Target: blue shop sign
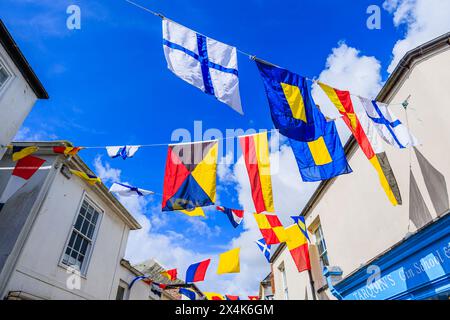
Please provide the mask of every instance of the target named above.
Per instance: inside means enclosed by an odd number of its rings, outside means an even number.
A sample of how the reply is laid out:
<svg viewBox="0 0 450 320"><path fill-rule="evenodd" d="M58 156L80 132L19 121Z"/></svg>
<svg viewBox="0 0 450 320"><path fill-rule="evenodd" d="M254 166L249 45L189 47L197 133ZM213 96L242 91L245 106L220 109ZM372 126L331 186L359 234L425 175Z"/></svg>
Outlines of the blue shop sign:
<svg viewBox="0 0 450 320"><path fill-rule="evenodd" d="M425 227L367 265L338 283L331 290L339 299L350 300L375 300L398 299L412 299L416 300L432 298L438 295L450 291L450 213Z"/></svg>

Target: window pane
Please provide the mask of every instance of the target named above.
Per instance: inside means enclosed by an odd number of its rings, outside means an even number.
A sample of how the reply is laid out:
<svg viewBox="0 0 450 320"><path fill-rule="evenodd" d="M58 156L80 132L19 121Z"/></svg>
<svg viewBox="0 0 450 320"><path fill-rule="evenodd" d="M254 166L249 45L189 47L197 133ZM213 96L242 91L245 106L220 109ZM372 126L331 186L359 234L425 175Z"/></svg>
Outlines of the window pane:
<svg viewBox="0 0 450 320"><path fill-rule="evenodd" d="M95 211L93 216L92 223L95 225L97 222L99 214L97 211Z"/></svg>
<svg viewBox="0 0 450 320"><path fill-rule="evenodd" d="M68 264L69 254L68 256L67 250L71 251L68 249L67 248L66 252L63 257L63 261L61 261L65 264Z"/></svg>
<svg viewBox="0 0 450 320"><path fill-rule="evenodd" d="M76 259L78 255L78 252L73 250L70 255L73 259ZM70 259L68 260L72 260L72 261L74 260Z"/></svg>
<svg viewBox="0 0 450 320"><path fill-rule="evenodd" d="M326 254L322 255L321 259L323 263L325 266L329 266L329 263L327 254L325 253Z"/></svg>
<svg viewBox="0 0 450 320"><path fill-rule="evenodd" d="M79 231L81 231L81 226L83 222L84 219L80 214L77 218L77 220L75 224L75 228Z"/></svg>
<svg viewBox="0 0 450 320"><path fill-rule="evenodd" d="M92 239L93 234L95 227L93 224L90 224L87 236Z"/></svg>
<svg viewBox="0 0 450 320"><path fill-rule="evenodd" d="M5 69L0 65L0 87L5 83L9 76Z"/></svg>
<svg viewBox="0 0 450 320"><path fill-rule="evenodd" d="M125 288L124 288L121 286L119 286L117 292L116 296L116 300L123 300L124 298L125 292Z"/></svg>
<svg viewBox="0 0 450 320"><path fill-rule="evenodd" d="M86 254L87 248L89 243L85 238L82 243L81 250L79 251L83 254Z"/></svg>
<svg viewBox="0 0 450 320"><path fill-rule="evenodd" d="M92 215L94 210L92 206L88 206L88 208L86 214L86 218L90 221L92 219Z"/></svg>
<svg viewBox="0 0 450 320"><path fill-rule="evenodd" d="M74 250L80 251L81 244L82 238L80 235L76 235L76 238L75 243L73 247Z"/></svg>
<svg viewBox="0 0 450 320"><path fill-rule="evenodd" d="M324 243L320 242L318 243L317 244L318 249L320 256L325 250L323 246L323 244Z"/></svg>
<svg viewBox="0 0 450 320"><path fill-rule="evenodd" d="M81 232L83 235L87 235L87 231L89 226L89 224L88 220L84 220L83 226L82 227Z"/></svg>
<svg viewBox="0 0 450 320"><path fill-rule="evenodd" d="M69 242L68 247L72 247L75 239L76 235L73 231Z"/></svg>
<svg viewBox="0 0 450 320"><path fill-rule="evenodd" d="M87 206L86 202L83 202L82 207L80 210L80 214L84 216L86 212L87 208Z"/></svg>

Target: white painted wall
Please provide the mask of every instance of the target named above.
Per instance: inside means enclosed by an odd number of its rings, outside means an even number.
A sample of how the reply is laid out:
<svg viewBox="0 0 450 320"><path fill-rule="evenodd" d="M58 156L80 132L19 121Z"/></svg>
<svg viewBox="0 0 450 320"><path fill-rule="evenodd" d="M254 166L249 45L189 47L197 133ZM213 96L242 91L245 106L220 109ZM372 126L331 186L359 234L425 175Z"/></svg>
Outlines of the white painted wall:
<svg viewBox="0 0 450 320"><path fill-rule="evenodd" d="M0 46L0 59L12 75L4 87L0 91L0 145L8 145L16 134L31 110L37 99L35 94L1 45ZM6 150L0 148L0 159L2 158Z"/></svg>
<svg viewBox="0 0 450 320"><path fill-rule="evenodd" d="M414 151L396 149L385 144L386 152L394 172L402 195L403 205L392 207L380 185L376 173L363 153L358 149L349 162L354 171L352 174L340 176L323 195L306 219L307 226L311 225L320 218L323 231L328 250L330 265L342 267L344 277L404 238L408 232L417 230L409 219L409 167L411 158L411 166L419 187L433 218L437 216L428 194ZM445 176L447 188L450 191L450 89L450 50L447 50L418 63L399 90L391 98L391 103L400 103L411 93L408 110L408 119L411 130L421 143L418 148L431 164ZM307 273L298 274L289 261L289 252L285 250L275 262L284 261L287 267L290 291L291 299L302 299L308 283ZM391 106L393 112L406 124L405 113L401 106ZM280 277L274 264L276 299L280 298ZM334 298L331 294L327 293L328 297Z"/></svg>
<svg viewBox="0 0 450 320"><path fill-rule="evenodd" d="M128 300L150 300L150 286L143 281L136 281L133 285L131 289L128 293ZM125 267L121 266L119 274L120 279L125 282L129 284L136 276L129 270ZM115 295L117 291L115 290L113 299L115 299Z"/></svg>
<svg viewBox="0 0 450 320"><path fill-rule="evenodd" d="M299 273L295 264L288 250L283 250L273 264L272 269L274 277L275 289L274 300L285 300L285 295L282 276L282 273L279 268L284 265L287 282L289 300L301 300L312 299L312 295L309 284L309 277L308 272Z"/></svg>
<svg viewBox="0 0 450 320"><path fill-rule="evenodd" d="M124 255L129 229L127 225L121 220L93 193L85 182L73 175L69 181L62 174L58 173L41 208L11 277L7 286L7 291L23 291L47 299L115 299L118 285L123 273L120 261ZM91 257L86 274L81 278L81 290L69 290L66 285L69 275L64 265L60 264L60 260L81 202L85 193L104 211L98 225L98 231L93 246Z"/></svg>

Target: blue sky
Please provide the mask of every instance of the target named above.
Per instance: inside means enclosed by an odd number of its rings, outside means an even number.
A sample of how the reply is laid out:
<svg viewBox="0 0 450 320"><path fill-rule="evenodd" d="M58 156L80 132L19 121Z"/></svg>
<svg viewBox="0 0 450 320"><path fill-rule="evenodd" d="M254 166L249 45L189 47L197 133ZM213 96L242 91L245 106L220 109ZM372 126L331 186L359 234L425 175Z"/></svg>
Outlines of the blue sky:
<svg viewBox="0 0 450 320"><path fill-rule="evenodd" d="M160 19L121 0L99 1L4 0L0 4L0 15L49 93L50 100L38 101L24 124L21 137L29 138L69 140L78 146L93 146L161 143L170 142L172 131L182 127L192 132L194 121L200 120L204 129L217 128L225 134L225 129L273 129L268 106L256 66L244 55L238 54L241 99L245 115L241 116L225 105L179 79L167 69L162 48L161 23ZM386 81L396 42L409 33L410 23L394 23L391 13L381 10L381 30L369 30L366 26L366 8L372 4L382 5L382 1L360 0L283 1L267 0L188 1L184 0L158 1L135 1L160 12L181 24L308 77L318 77L325 68L325 64L333 49L345 42L346 46L357 48L359 56L375 56L381 68L381 78ZM201 226L180 215L168 217L158 209L160 198L156 196L151 199L137 204L152 224L151 231L177 243L179 248L195 246L195 252L199 256L221 252L240 236L241 229L234 230L223 215L210 213ZM161 193L167 147L142 148L134 158L124 161L120 159L109 160L104 150L83 150L80 155L88 165L120 175L120 180ZM233 207L241 207L239 188L236 183L223 183L218 190L221 204ZM67 30L66 25L66 7L76 3L81 9L81 30ZM155 256L166 265L179 260ZM249 290L257 291L257 283L253 283ZM301 208L302 202L294 203L290 206ZM269 271L268 266L264 266L261 274ZM262 256L258 263L264 263Z"/></svg>

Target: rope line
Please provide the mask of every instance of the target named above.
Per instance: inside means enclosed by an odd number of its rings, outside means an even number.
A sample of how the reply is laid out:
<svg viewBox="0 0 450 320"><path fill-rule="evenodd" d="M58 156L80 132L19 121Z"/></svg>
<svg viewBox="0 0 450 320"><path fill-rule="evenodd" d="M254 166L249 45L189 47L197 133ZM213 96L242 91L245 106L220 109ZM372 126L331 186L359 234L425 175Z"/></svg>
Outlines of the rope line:
<svg viewBox="0 0 450 320"><path fill-rule="evenodd" d="M162 14L154 11L130 0L125 0L126 2L154 15L162 19L165 19L177 24L180 25L179 23L170 19L166 17ZM259 58L255 55L241 50L235 46L234 46L238 52L248 57L250 60L255 61L260 61L260 62L275 66L281 68L286 69L288 68L281 67L273 63L264 60ZM318 83L318 79L314 78L304 77L306 80L314 84ZM195 30L191 29L189 29L196 33L205 37L209 37L208 36ZM388 106L394 106L401 105L404 103L398 103L394 104L388 104ZM357 97L361 97L358 95L350 93L350 95Z"/></svg>

